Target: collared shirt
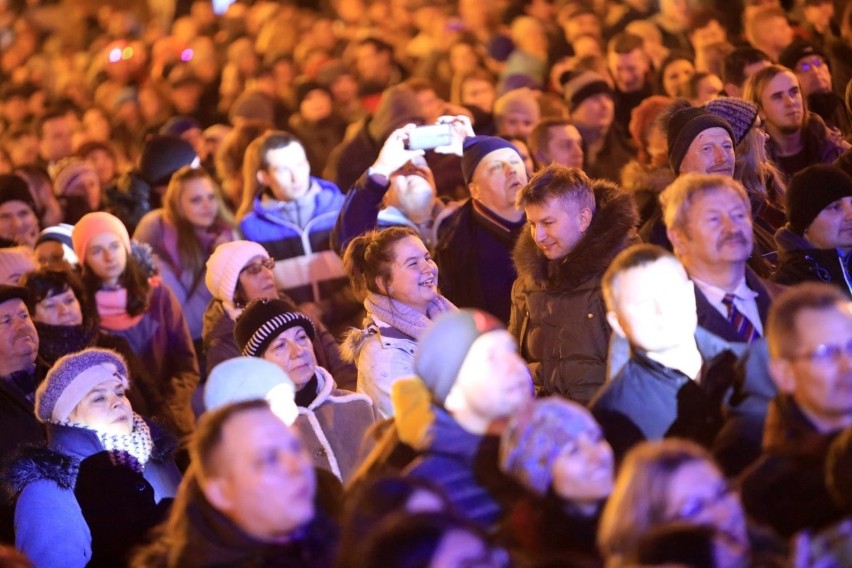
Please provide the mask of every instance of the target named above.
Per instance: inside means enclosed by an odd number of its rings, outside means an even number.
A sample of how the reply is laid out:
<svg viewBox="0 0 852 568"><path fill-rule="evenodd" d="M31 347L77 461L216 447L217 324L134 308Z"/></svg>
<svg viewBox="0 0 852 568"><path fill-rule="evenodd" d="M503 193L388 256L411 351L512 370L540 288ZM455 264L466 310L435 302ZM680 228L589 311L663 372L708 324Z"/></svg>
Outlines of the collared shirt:
<svg viewBox="0 0 852 568"><path fill-rule="evenodd" d="M756 300L759 294L748 287L744 276L731 292L735 297L734 304L739 311L749 320L760 335L764 336L762 323ZM694 277L691 278L707 299L709 303L727 319L728 317L728 309L723 300L728 291Z"/></svg>

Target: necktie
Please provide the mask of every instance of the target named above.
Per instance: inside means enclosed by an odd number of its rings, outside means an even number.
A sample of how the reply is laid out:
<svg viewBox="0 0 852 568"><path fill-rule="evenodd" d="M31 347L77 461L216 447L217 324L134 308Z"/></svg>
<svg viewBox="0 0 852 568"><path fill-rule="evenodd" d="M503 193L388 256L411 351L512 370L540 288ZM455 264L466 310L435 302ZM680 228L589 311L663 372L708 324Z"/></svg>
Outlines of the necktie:
<svg viewBox="0 0 852 568"><path fill-rule="evenodd" d="M739 311L735 304L736 295L727 293L721 302L728 308L728 314L727 318L734 328L738 336L746 343L751 343L760 336L752 323L743 313Z"/></svg>

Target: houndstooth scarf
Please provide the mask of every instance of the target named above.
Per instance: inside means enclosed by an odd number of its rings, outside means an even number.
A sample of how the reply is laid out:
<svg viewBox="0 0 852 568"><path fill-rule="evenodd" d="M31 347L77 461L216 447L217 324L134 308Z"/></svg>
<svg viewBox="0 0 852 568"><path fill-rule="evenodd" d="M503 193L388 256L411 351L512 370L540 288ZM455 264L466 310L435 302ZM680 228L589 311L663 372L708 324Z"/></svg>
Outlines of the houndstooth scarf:
<svg viewBox="0 0 852 568"><path fill-rule="evenodd" d="M123 465L139 473L143 472L153 450L153 442L149 426L139 414L133 412L133 428L130 434L126 435L109 434L89 427L81 423L66 421L61 425L87 429L95 433L102 446L109 454L114 465Z"/></svg>

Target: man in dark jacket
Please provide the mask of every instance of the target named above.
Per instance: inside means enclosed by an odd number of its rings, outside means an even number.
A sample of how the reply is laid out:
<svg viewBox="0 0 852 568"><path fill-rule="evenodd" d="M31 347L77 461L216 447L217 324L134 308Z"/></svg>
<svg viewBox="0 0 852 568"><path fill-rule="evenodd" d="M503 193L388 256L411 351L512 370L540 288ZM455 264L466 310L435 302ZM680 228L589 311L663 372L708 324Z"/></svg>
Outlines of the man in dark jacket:
<svg viewBox="0 0 852 568"><path fill-rule="evenodd" d="M758 456L760 449L760 431L768 402L775 393L765 369L767 359L759 352L749 353L744 345L727 343L698 326L695 305L695 286L678 260L659 246L645 244L630 247L617 256L603 277L602 286L608 310L607 318L618 336L626 339L630 346L630 358L614 378L605 385L590 406L619 460L638 441L675 436L691 439L708 447L713 446L723 427L734 428L733 416L739 425L750 425L754 428L737 428L736 452L728 451L727 437L720 438L725 442L723 465L728 469L740 469ZM738 464L731 464L729 457L738 458Z"/></svg>
<svg viewBox="0 0 852 568"><path fill-rule="evenodd" d="M529 227L519 238L514 254L518 277L512 289L512 310L509 329L518 340L522 354L531 365L537 387L542 394L558 394L584 404L589 402L604 382L608 343L610 335L600 290L600 279L612 259L625 247L637 240L635 228L638 218L632 197L604 180L591 180L580 170L552 164L536 175L518 196L518 204L526 211Z"/></svg>
<svg viewBox="0 0 852 568"><path fill-rule="evenodd" d="M805 281L830 282L852 297L852 279L849 264L852 247L852 178L837 167L819 164L807 168L796 174L788 187L786 197L787 203L786 210L788 223L777 231L775 237L780 253L777 270L772 276L772 280L783 284L794 284Z"/></svg>
<svg viewBox="0 0 852 568"><path fill-rule="evenodd" d="M741 478L743 504L750 517L787 537L803 529L818 529L840 518L842 514L833 503L825 484L825 458L831 441L844 429L852 426L852 312L846 296L835 287L821 283L804 283L784 292L774 303L767 325L767 337L770 353L770 371L780 393L770 405L765 428L762 457Z"/></svg>

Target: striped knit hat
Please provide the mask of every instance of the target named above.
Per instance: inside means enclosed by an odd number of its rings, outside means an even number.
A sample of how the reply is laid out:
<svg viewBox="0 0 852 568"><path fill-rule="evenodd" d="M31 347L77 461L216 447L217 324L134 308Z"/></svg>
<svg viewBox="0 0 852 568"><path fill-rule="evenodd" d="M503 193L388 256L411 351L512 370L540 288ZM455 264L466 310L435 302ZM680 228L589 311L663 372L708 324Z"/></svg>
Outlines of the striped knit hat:
<svg viewBox="0 0 852 568"><path fill-rule="evenodd" d="M562 82L565 99L569 112L574 112L580 105L585 100L599 94L606 94L612 97L613 92L611 87L603 76L593 71L575 71L565 75Z"/></svg>
<svg viewBox="0 0 852 568"><path fill-rule="evenodd" d="M237 319L234 331L235 340L244 356L251 356L262 357L271 342L284 331L295 326L301 326L313 342L315 335L315 329L310 319L302 313L291 311L291 306L285 301L278 299L259 299L251 302Z"/></svg>

